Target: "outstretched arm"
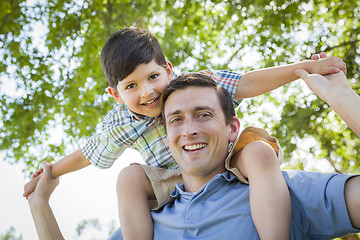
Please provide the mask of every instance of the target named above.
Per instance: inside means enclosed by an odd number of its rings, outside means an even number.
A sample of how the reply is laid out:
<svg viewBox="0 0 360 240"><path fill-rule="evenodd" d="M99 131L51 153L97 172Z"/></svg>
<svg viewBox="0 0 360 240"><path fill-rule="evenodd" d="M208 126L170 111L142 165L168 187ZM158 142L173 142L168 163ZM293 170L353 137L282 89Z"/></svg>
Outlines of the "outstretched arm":
<svg viewBox="0 0 360 240"><path fill-rule="evenodd" d="M64 174L71 172L76 171L90 165L90 163L85 157L80 149L68 155L57 162L52 166L51 171L52 176L56 178ZM34 190L38 181L40 180L42 169L38 170L33 176L33 177L29 182L25 184L23 196L28 197Z"/></svg>
<svg viewBox="0 0 360 240"><path fill-rule="evenodd" d="M312 60L306 60L296 63L280 66L274 67L251 71L243 75L239 83L235 97L236 99L243 98L247 98L257 96L273 90L299 78L293 73L297 69L303 69L310 73L315 73L323 75L335 73L342 71L346 74L346 66L342 59L338 57L331 56L327 57L325 53L321 52L319 56L313 54Z"/></svg>
<svg viewBox="0 0 360 240"><path fill-rule="evenodd" d="M325 76L322 76L318 74L310 74L306 71L302 69L295 70L296 75L300 77L305 81L309 88L330 105L334 111L338 114L353 131L360 137L360 96L351 88L345 75L342 71L338 73Z"/></svg>
<svg viewBox="0 0 360 240"><path fill-rule="evenodd" d="M43 166L43 172L34 192L31 193L28 198L28 201L39 238L39 240L46 240L50 239L57 240L64 239L61 233L58 225L51 208L49 204L49 199L52 193L59 182L58 178L54 179L51 175L51 164L45 163Z"/></svg>

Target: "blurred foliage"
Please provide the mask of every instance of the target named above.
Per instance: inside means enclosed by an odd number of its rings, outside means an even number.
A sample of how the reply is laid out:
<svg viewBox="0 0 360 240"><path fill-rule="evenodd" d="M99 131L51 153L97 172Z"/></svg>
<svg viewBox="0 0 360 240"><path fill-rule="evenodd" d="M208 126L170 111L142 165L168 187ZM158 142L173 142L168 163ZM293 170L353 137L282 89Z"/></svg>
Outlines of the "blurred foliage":
<svg viewBox="0 0 360 240"><path fill-rule="evenodd" d="M342 57L347 64L348 78L353 88L360 94L359 68L360 38L360 1L332 0L253 1L185 0L83 0L75 1L65 0L33 1L6 0L0 10L0 98L1 118L0 149L6 153L5 161L13 163L24 162L26 176L37 168L40 161L58 159L71 149L77 149L84 138L94 133L97 125L114 103L105 92L107 84L100 67L100 53L103 45L110 34L124 27L137 26L148 29L157 36L167 57L174 64L176 73L199 70L204 68L227 69L241 72L308 59L313 53L324 51L331 55ZM304 152L313 154L312 159L326 159L337 172L359 173L360 156L359 152L360 140L341 121L324 102L308 91L298 82L294 82L274 92L245 101L239 110L239 116L248 124L255 123L270 130L279 140L285 151L285 168L316 169L317 165L308 167L309 157Z"/></svg>
<svg viewBox="0 0 360 240"><path fill-rule="evenodd" d="M6 232L7 233L0 233L0 240L23 240L22 234L18 237L15 236L15 232L16 232L15 228L11 226Z"/></svg>

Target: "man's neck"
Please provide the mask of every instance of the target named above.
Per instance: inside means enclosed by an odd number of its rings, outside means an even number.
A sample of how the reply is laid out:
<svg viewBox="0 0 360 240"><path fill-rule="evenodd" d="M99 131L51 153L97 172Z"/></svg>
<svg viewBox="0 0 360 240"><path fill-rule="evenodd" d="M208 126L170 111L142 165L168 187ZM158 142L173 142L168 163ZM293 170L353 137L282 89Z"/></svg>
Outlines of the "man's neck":
<svg viewBox="0 0 360 240"><path fill-rule="evenodd" d="M219 172L211 174L207 176L190 176L183 173L184 188L186 192L194 193L198 191L204 186L214 177L218 174L220 174L224 172L225 171L219 171Z"/></svg>

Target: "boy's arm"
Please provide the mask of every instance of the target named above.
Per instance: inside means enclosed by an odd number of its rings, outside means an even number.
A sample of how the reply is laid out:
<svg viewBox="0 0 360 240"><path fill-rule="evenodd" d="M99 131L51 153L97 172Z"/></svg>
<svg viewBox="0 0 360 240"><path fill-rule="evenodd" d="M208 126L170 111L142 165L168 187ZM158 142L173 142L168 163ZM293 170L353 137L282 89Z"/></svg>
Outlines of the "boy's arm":
<svg viewBox="0 0 360 240"><path fill-rule="evenodd" d="M53 177L56 178L64 174L71 172L76 171L90 165L91 163L86 159L81 150L81 149L78 150L66 156L57 162L52 166L51 171Z"/></svg>
<svg viewBox="0 0 360 240"><path fill-rule="evenodd" d="M78 170L83 168L91 164L85 157L80 149L68 155L57 162L52 166L51 171L52 176L56 178L64 174ZM29 182L25 184L24 188L24 192L23 196L28 197L30 193L34 191L37 183L40 179L40 175L38 175L30 180Z"/></svg>
<svg viewBox="0 0 360 240"><path fill-rule="evenodd" d="M58 185L59 180L57 177L56 179L51 176L51 170L50 164L47 163L43 165L43 173L39 182L34 192L29 195L28 201L37 232L38 234L39 240L52 239L57 240L64 239L62 235L49 203L49 199L56 186Z"/></svg>
<svg viewBox="0 0 360 240"><path fill-rule="evenodd" d="M293 81L299 78L293 73L297 69L303 69L310 73L315 73L319 74L324 75L335 73L342 71L346 73L346 66L342 59L334 56L324 57L317 60L306 60L296 63L282 66L274 67L251 71L243 75L239 83L235 96L236 99L254 97L265 93L275 89Z"/></svg>
<svg viewBox="0 0 360 240"><path fill-rule="evenodd" d="M338 73L329 75L325 77L317 74L309 74L306 70L300 69L296 70L296 74L303 79L304 79L309 88L330 105L333 110L337 113L352 130L360 137L360 96L351 88L345 75L342 71Z"/></svg>

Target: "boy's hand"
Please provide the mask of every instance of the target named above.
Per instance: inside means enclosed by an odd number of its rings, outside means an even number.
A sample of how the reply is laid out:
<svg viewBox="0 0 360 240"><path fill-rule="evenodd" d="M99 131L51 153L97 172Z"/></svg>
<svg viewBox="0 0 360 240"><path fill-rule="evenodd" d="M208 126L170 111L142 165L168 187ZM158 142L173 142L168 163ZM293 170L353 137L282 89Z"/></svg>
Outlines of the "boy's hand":
<svg viewBox="0 0 360 240"><path fill-rule="evenodd" d="M308 72L314 74L327 75L340 72L341 71L343 71L346 76L346 65L341 58L332 56L327 57L326 53L322 52L318 55L316 54L312 55L312 60L314 60L313 64L310 65L312 65L308 70Z"/></svg>
<svg viewBox="0 0 360 240"><path fill-rule="evenodd" d="M313 54L311 58L313 60L318 60L318 59L327 57L327 54L324 52L320 52L320 54Z"/></svg>

